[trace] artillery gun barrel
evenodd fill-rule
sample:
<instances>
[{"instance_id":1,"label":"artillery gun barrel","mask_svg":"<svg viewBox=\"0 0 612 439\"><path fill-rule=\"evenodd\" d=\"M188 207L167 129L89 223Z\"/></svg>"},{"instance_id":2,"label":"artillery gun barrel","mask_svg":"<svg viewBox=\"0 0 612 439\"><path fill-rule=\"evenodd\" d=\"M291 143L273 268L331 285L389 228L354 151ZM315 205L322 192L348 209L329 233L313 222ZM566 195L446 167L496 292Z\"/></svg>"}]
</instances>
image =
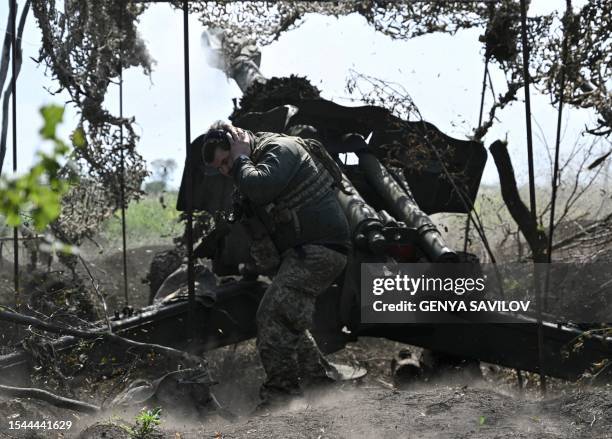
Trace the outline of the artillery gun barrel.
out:
<instances>
[{"instance_id":1,"label":"artillery gun barrel","mask_svg":"<svg viewBox=\"0 0 612 439\"><path fill-rule=\"evenodd\" d=\"M361 152L359 156L359 165L369 183L384 200L390 212L398 219L406 223L408 227L416 228L418 235L418 240L417 244L431 260L435 262L452 261L457 259L457 254L446 245L440 233L429 217L418 207L406 188L402 187L390 173L371 152Z\"/></svg>"},{"instance_id":2,"label":"artillery gun barrel","mask_svg":"<svg viewBox=\"0 0 612 439\"><path fill-rule=\"evenodd\" d=\"M367 246L373 253L378 254L383 252L386 241L381 232L384 226L378 213L372 207L368 205L355 188L350 181L347 176L343 174L342 185L346 192L350 192L350 194L340 191L337 192L337 198L347 218L350 228L352 241L357 245L363 246Z\"/></svg>"},{"instance_id":3,"label":"artillery gun barrel","mask_svg":"<svg viewBox=\"0 0 612 439\"><path fill-rule=\"evenodd\" d=\"M203 31L202 38L203 46L207 48L205 57L207 62L211 67L219 69L225 72L227 76L234 79L243 93L255 82L265 83L267 79L261 72L259 68L261 60L261 52L252 41L232 35L222 29L214 29L210 28ZM223 48L233 46L238 50L226 50Z\"/></svg>"},{"instance_id":4,"label":"artillery gun barrel","mask_svg":"<svg viewBox=\"0 0 612 439\"><path fill-rule=\"evenodd\" d=\"M268 80L261 72L258 65L251 59L245 56L241 56L235 59L230 68L229 76L235 79L237 84L243 93L252 85L257 82L264 83Z\"/></svg>"}]
</instances>

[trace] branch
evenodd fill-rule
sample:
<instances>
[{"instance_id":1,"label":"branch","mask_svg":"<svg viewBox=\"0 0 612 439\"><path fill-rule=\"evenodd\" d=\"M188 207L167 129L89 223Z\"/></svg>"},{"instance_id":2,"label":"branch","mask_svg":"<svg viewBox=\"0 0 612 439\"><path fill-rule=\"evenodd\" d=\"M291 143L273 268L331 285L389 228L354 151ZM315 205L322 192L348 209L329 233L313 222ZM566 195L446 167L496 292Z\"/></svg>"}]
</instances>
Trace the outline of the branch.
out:
<instances>
[{"instance_id":1,"label":"branch","mask_svg":"<svg viewBox=\"0 0 612 439\"><path fill-rule=\"evenodd\" d=\"M488 120L475 129L474 133L471 137L473 140L480 141L492 126L495 119L495 116L497 109L502 109L510 102L515 101L517 92L525 85L521 82L514 83L509 83L507 92L503 95L499 95L499 100L492 105L489 111Z\"/></svg>"},{"instance_id":2,"label":"branch","mask_svg":"<svg viewBox=\"0 0 612 439\"><path fill-rule=\"evenodd\" d=\"M68 328L59 326L52 323L45 322L37 318L19 313L7 311L0 309L0 320L8 321L14 323L22 325L28 325L53 333L61 335L68 335L87 340L101 339L105 341L113 343L126 350L132 348L138 349L143 352L153 352L157 354L191 366L197 366L202 363L202 359L186 352L162 345L138 342L107 332L99 331L86 331L73 328Z\"/></svg>"},{"instance_id":3,"label":"branch","mask_svg":"<svg viewBox=\"0 0 612 439\"><path fill-rule=\"evenodd\" d=\"M1 385L0 386L0 393L11 397L24 398L31 398L44 401L57 407L87 413L94 414L100 412L100 407L84 402L59 396L45 390L34 388L23 388Z\"/></svg>"},{"instance_id":4,"label":"branch","mask_svg":"<svg viewBox=\"0 0 612 439\"><path fill-rule=\"evenodd\" d=\"M112 327L108 313L108 308L105 300L99 289L94 277L91 272L86 262L83 257L79 253L78 257L85 269L90 279L92 285L99 301L100 301L103 308L104 315L107 326L108 332L112 334Z\"/></svg>"},{"instance_id":5,"label":"branch","mask_svg":"<svg viewBox=\"0 0 612 439\"><path fill-rule=\"evenodd\" d=\"M502 197L512 217L516 223L531 249L535 262L546 262L546 249L547 241L546 234L538 228L538 224L534 220L529 210L520 197L518 190L513 167L507 148L507 143L497 140L489 148L498 171L500 182Z\"/></svg>"},{"instance_id":6,"label":"branch","mask_svg":"<svg viewBox=\"0 0 612 439\"><path fill-rule=\"evenodd\" d=\"M601 229L605 230L609 230L612 224L612 214L610 214L601 220L594 223L573 235L562 240L553 245L552 249L554 250L562 248L567 246L579 239L585 236L598 231Z\"/></svg>"}]
</instances>

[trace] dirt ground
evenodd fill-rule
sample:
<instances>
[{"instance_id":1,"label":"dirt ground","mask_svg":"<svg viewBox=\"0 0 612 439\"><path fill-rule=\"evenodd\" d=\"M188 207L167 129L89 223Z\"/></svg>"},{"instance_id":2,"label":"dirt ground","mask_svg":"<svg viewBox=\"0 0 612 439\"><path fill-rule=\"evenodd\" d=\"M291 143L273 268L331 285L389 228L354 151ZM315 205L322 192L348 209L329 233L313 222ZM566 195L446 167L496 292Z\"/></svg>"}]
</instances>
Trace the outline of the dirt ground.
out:
<instances>
[{"instance_id":1,"label":"dirt ground","mask_svg":"<svg viewBox=\"0 0 612 439\"><path fill-rule=\"evenodd\" d=\"M612 437L610 429L612 418L610 395L601 391L594 391L540 401L535 401L503 393L488 386L476 384L472 386L430 386L419 389L396 391L370 386L336 390L316 399L307 400L274 414L245 419L233 424L216 424L217 437L231 438L258 437L313 438L510 438L595 438ZM215 437L209 426L205 426L194 433L194 437Z\"/></svg>"},{"instance_id":2,"label":"dirt ground","mask_svg":"<svg viewBox=\"0 0 612 439\"><path fill-rule=\"evenodd\" d=\"M121 252L110 250L99 252L91 245L83 249L84 257L87 262L92 274L99 284L101 290L106 296L107 303L110 309L118 309L124 306L124 297L123 258ZM127 255L128 290L129 306L142 307L148 305L149 287L141 281L146 275L153 256L158 252L169 247L165 246L154 245L136 248L128 248ZM11 251L5 251L0 261L0 299L13 296L13 267ZM87 281L89 278L84 268L79 264L76 271ZM65 270L65 267L58 264L52 264L52 270ZM20 264L22 271L27 271L27 263L24 259Z\"/></svg>"},{"instance_id":3,"label":"dirt ground","mask_svg":"<svg viewBox=\"0 0 612 439\"><path fill-rule=\"evenodd\" d=\"M435 382L422 382L400 389L394 387L391 372L391 360L405 345L385 340L364 338L331 356L332 361L363 366L369 371L362 380L342 384L318 394L312 394L272 413L252 415L258 401L257 391L264 376L252 340L213 351L208 354L212 377L220 384L213 386L213 392L221 405L237 416L232 421L214 414L202 419L180 420L163 414L159 434L151 436L176 439L191 438L461 438L612 438L612 387L592 388L555 382L552 390L542 399L534 390L535 380L528 381L527 390L519 394L512 373L489 365L480 365L484 378L476 380L456 376L447 376ZM0 398L0 438L131 438L125 426L134 425L134 419L141 407L134 407L132 411L106 411L100 415L90 416L52 407L34 400ZM110 254L91 259L91 266L109 295L109 304L122 305L121 254ZM129 250L130 300L134 305L145 305L148 295L148 287L140 282L157 247ZM71 420L73 426L68 430L9 430L10 422L44 420ZM10 286L12 269L7 261L3 261L0 282L5 294L12 293ZM99 403L109 395L91 394L91 401Z\"/></svg>"},{"instance_id":4,"label":"dirt ground","mask_svg":"<svg viewBox=\"0 0 612 439\"><path fill-rule=\"evenodd\" d=\"M302 438L307 439L342 438L612 438L612 392L606 388L575 390L564 393L549 394L545 399L539 399L530 394L517 395L486 380L461 385L451 383L421 384L401 391L382 385L359 383L346 384L317 395L312 394L272 413L253 415L243 414L231 422L213 414L208 418L195 421L164 417L157 436L169 439L190 438ZM136 412L106 412L96 417L90 417L24 400L13 400L8 402L0 402L0 415L3 425L0 429L0 438L60 438L69 437L92 438L130 438L124 427L132 423ZM253 404L251 397L257 386L250 373L244 373L237 380L227 381L214 391L217 396L230 410L240 408L241 403ZM7 429L8 420L30 420L34 415L36 419L73 420L73 428L62 433L54 432L29 431L25 434Z\"/></svg>"}]
</instances>

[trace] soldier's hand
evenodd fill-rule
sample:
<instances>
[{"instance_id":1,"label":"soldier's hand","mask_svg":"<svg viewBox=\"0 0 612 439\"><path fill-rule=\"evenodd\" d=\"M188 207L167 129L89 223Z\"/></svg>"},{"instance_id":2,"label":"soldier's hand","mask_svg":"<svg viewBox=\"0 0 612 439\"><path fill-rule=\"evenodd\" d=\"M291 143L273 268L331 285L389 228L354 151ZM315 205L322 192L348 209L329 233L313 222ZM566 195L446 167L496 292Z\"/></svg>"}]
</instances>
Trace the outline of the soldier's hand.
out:
<instances>
[{"instance_id":1,"label":"soldier's hand","mask_svg":"<svg viewBox=\"0 0 612 439\"><path fill-rule=\"evenodd\" d=\"M249 136L247 132L241 129L236 127L232 127L233 129L228 134L228 138L230 145L230 154L232 161L237 157L243 154L249 156L251 152L250 140Z\"/></svg>"}]
</instances>

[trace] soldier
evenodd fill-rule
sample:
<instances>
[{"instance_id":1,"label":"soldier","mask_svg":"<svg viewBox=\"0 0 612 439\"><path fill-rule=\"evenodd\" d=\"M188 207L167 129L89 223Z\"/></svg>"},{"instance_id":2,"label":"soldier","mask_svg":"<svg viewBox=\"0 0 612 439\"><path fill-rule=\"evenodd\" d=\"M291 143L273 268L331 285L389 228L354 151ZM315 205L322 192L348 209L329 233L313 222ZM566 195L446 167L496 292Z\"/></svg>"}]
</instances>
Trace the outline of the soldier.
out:
<instances>
[{"instance_id":1,"label":"soldier","mask_svg":"<svg viewBox=\"0 0 612 439\"><path fill-rule=\"evenodd\" d=\"M203 143L203 158L206 163L216 168L224 175L232 177L239 192L249 202L269 233L281 257L280 267L263 297L257 313L257 349L267 376L260 390L263 407L280 403L301 394L300 378L303 384L316 385L333 380L334 368L325 360L309 331L312 325L316 297L328 288L344 269L350 244L347 220L334 193L335 172L329 172L331 157L326 162L314 154L302 138L270 133L252 133L219 121L205 135Z\"/></svg>"}]
</instances>

